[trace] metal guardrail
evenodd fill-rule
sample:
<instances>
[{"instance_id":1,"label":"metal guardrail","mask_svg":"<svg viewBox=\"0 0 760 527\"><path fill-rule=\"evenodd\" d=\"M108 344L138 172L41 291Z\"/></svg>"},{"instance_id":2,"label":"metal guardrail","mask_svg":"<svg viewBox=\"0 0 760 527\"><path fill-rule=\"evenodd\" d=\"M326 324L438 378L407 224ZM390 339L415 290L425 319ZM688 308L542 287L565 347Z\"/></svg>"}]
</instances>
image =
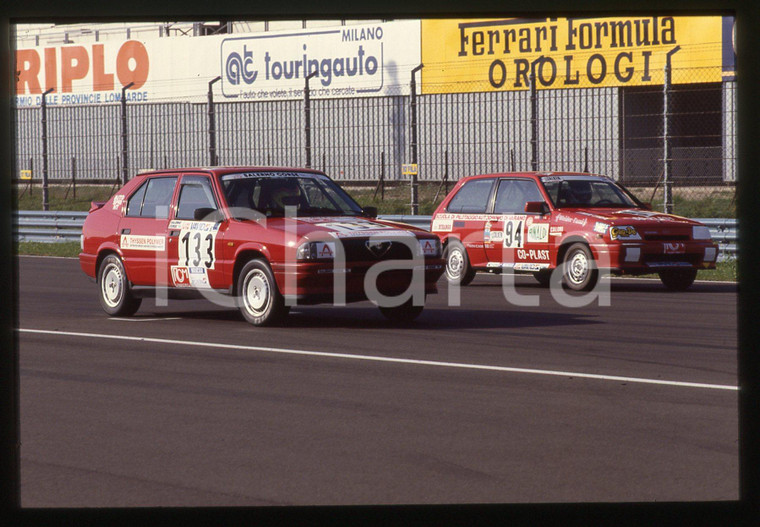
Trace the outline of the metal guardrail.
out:
<instances>
[{"instance_id":1,"label":"metal guardrail","mask_svg":"<svg viewBox=\"0 0 760 527\"><path fill-rule=\"evenodd\" d=\"M17 241L54 242L64 242L79 241L84 220L88 213L76 211L17 211L15 215L14 232ZM695 220L705 224L710 230L713 240L719 244L720 252L719 259L736 258L738 253L737 241L738 237L738 221L734 219L696 218ZM432 217L419 215L379 215L378 219L407 224L430 231Z\"/></svg>"}]
</instances>

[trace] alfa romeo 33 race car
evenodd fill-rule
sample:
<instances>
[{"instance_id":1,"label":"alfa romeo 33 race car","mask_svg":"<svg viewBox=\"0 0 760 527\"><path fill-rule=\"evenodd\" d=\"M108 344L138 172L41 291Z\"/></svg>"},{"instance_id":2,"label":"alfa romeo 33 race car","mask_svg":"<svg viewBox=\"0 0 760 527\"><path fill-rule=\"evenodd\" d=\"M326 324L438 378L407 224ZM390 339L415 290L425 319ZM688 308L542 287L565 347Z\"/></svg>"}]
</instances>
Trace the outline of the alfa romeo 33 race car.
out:
<instances>
[{"instance_id":1,"label":"alfa romeo 33 race car","mask_svg":"<svg viewBox=\"0 0 760 527\"><path fill-rule=\"evenodd\" d=\"M80 264L84 272L98 282L101 307L110 315L128 316L137 312L143 298L166 292L167 298L205 297L211 299L233 298L246 320L255 325L271 325L283 320L292 305L334 302L339 304L369 299L378 305L383 314L393 320L411 320L422 312L425 295L437 292L436 283L443 272L440 241L436 235L410 226L376 220L375 211L362 209L344 190L323 173L310 169L284 168L231 167L174 169L141 174L131 180L105 203L93 203L83 228Z\"/></svg>"}]
</instances>

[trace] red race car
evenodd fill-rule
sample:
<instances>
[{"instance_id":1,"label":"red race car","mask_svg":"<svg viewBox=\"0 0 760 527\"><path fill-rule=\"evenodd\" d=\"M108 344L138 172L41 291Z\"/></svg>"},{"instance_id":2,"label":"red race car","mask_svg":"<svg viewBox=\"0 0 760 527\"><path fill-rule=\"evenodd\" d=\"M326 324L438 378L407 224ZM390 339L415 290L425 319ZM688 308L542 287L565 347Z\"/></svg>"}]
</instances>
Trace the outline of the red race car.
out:
<instances>
[{"instance_id":1,"label":"red race car","mask_svg":"<svg viewBox=\"0 0 760 527\"><path fill-rule=\"evenodd\" d=\"M684 290L692 284L699 269L714 269L718 250L707 227L690 219L656 212L606 176L573 173L504 173L464 177L437 208L432 219L432 232L438 234L443 244L448 282L467 285L478 271L499 272L503 269L533 274L540 283L547 285L553 270L559 267L562 271L562 282L572 290L591 290L598 281L600 269L619 275L657 273L665 286L673 290Z\"/></svg>"},{"instance_id":2,"label":"red race car","mask_svg":"<svg viewBox=\"0 0 760 527\"><path fill-rule=\"evenodd\" d=\"M247 321L255 325L269 325L282 321L292 305L334 302L339 304L370 299L380 306L381 312L391 320L411 320L422 312L425 295L437 292L436 283L444 270L439 237L411 226L375 220L376 210L361 208L347 193L323 173L309 169L233 167L176 169L141 174L135 177L105 203L94 203L84 223L80 261L83 271L98 282L101 306L108 314L126 316L136 312L143 298L166 292L166 298L204 297L238 307Z\"/></svg>"}]
</instances>

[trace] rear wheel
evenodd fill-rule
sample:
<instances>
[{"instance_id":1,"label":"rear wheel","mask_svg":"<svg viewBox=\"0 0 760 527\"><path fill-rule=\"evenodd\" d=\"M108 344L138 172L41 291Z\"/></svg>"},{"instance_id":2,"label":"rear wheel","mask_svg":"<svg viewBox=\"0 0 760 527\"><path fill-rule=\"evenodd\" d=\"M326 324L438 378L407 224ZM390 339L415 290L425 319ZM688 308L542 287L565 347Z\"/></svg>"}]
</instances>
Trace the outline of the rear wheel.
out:
<instances>
[{"instance_id":1,"label":"rear wheel","mask_svg":"<svg viewBox=\"0 0 760 527\"><path fill-rule=\"evenodd\" d=\"M139 309L142 299L133 295L122 261L116 254L110 254L104 258L100 265L98 273L98 282L100 294L100 303L105 312L112 316L131 316Z\"/></svg>"},{"instance_id":2,"label":"rear wheel","mask_svg":"<svg viewBox=\"0 0 760 527\"><path fill-rule=\"evenodd\" d=\"M475 271L470 265L466 250L461 242L452 240L447 245L444 251L444 258L446 262L446 268L445 272L447 280L451 284L466 286L474 279Z\"/></svg>"},{"instance_id":3,"label":"rear wheel","mask_svg":"<svg viewBox=\"0 0 760 527\"><path fill-rule=\"evenodd\" d=\"M571 245L565 253L564 264L563 282L569 289L579 291L587 291L592 289L598 281L599 277L590 249L586 244L578 242Z\"/></svg>"},{"instance_id":4,"label":"rear wheel","mask_svg":"<svg viewBox=\"0 0 760 527\"><path fill-rule=\"evenodd\" d=\"M253 259L245 265L240 272L237 284L237 293L240 311L247 322L257 326L269 326L281 323L289 313L289 307L284 305L284 298L280 293L269 265L262 259Z\"/></svg>"},{"instance_id":5,"label":"rear wheel","mask_svg":"<svg viewBox=\"0 0 760 527\"><path fill-rule=\"evenodd\" d=\"M683 291L689 288L693 283L697 275L697 269L674 269L672 270L666 270L658 272L659 277L667 289L674 291Z\"/></svg>"}]
</instances>

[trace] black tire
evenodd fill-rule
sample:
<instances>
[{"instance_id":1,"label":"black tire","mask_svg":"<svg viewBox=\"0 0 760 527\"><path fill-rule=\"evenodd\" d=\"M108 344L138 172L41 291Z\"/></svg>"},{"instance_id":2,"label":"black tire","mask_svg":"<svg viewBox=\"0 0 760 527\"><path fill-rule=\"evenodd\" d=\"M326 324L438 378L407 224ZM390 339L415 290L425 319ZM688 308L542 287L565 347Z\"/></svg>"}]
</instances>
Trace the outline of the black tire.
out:
<instances>
[{"instance_id":1,"label":"black tire","mask_svg":"<svg viewBox=\"0 0 760 527\"><path fill-rule=\"evenodd\" d=\"M379 309L383 316L395 323L408 323L413 321L422 313L424 306L413 304L413 299L411 299L406 302L396 307L385 307L379 306Z\"/></svg>"},{"instance_id":2,"label":"black tire","mask_svg":"<svg viewBox=\"0 0 760 527\"><path fill-rule=\"evenodd\" d=\"M255 326L270 326L282 323L289 312L289 307L284 305L284 299L279 290L269 265L263 259L255 259L246 263L241 270L237 282L237 295L239 308L246 321Z\"/></svg>"},{"instance_id":3,"label":"black tire","mask_svg":"<svg viewBox=\"0 0 760 527\"><path fill-rule=\"evenodd\" d=\"M695 280L697 275L697 269L673 269L657 272L662 282L667 289L673 291L683 291L689 288Z\"/></svg>"},{"instance_id":4,"label":"black tire","mask_svg":"<svg viewBox=\"0 0 760 527\"><path fill-rule=\"evenodd\" d=\"M470 264L466 249L459 241L453 240L447 244L443 255L446 265L445 275L449 283L455 285L465 286L472 282L475 276L475 271Z\"/></svg>"},{"instance_id":5,"label":"black tire","mask_svg":"<svg viewBox=\"0 0 760 527\"><path fill-rule=\"evenodd\" d=\"M564 266L563 273L563 283L567 288L577 291L588 291L594 288L599 279L599 272L595 265L590 249L585 243L578 242L572 244L565 253L563 261Z\"/></svg>"},{"instance_id":6,"label":"black tire","mask_svg":"<svg viewBox=\"0 0 760 527\"><path fill-rule=\"evenodd\" d=\"M122 262L119 256L114 254L109 254L102 261L99 267L97 277L100 304L104 311L111 316L132 316L139 308L143 299L134 296Z\"/></svg>"},{"instance_id":7,"label":"black tire","mask_svg":"<svg viewBox=\"0 0 760 527\"><path fill-rule=\"evenodd\" d=\"M551 271L540 271L533 273L533 276L539 284L543 287L547 287L550 285Z\"/></svg>"}]
</instances>

